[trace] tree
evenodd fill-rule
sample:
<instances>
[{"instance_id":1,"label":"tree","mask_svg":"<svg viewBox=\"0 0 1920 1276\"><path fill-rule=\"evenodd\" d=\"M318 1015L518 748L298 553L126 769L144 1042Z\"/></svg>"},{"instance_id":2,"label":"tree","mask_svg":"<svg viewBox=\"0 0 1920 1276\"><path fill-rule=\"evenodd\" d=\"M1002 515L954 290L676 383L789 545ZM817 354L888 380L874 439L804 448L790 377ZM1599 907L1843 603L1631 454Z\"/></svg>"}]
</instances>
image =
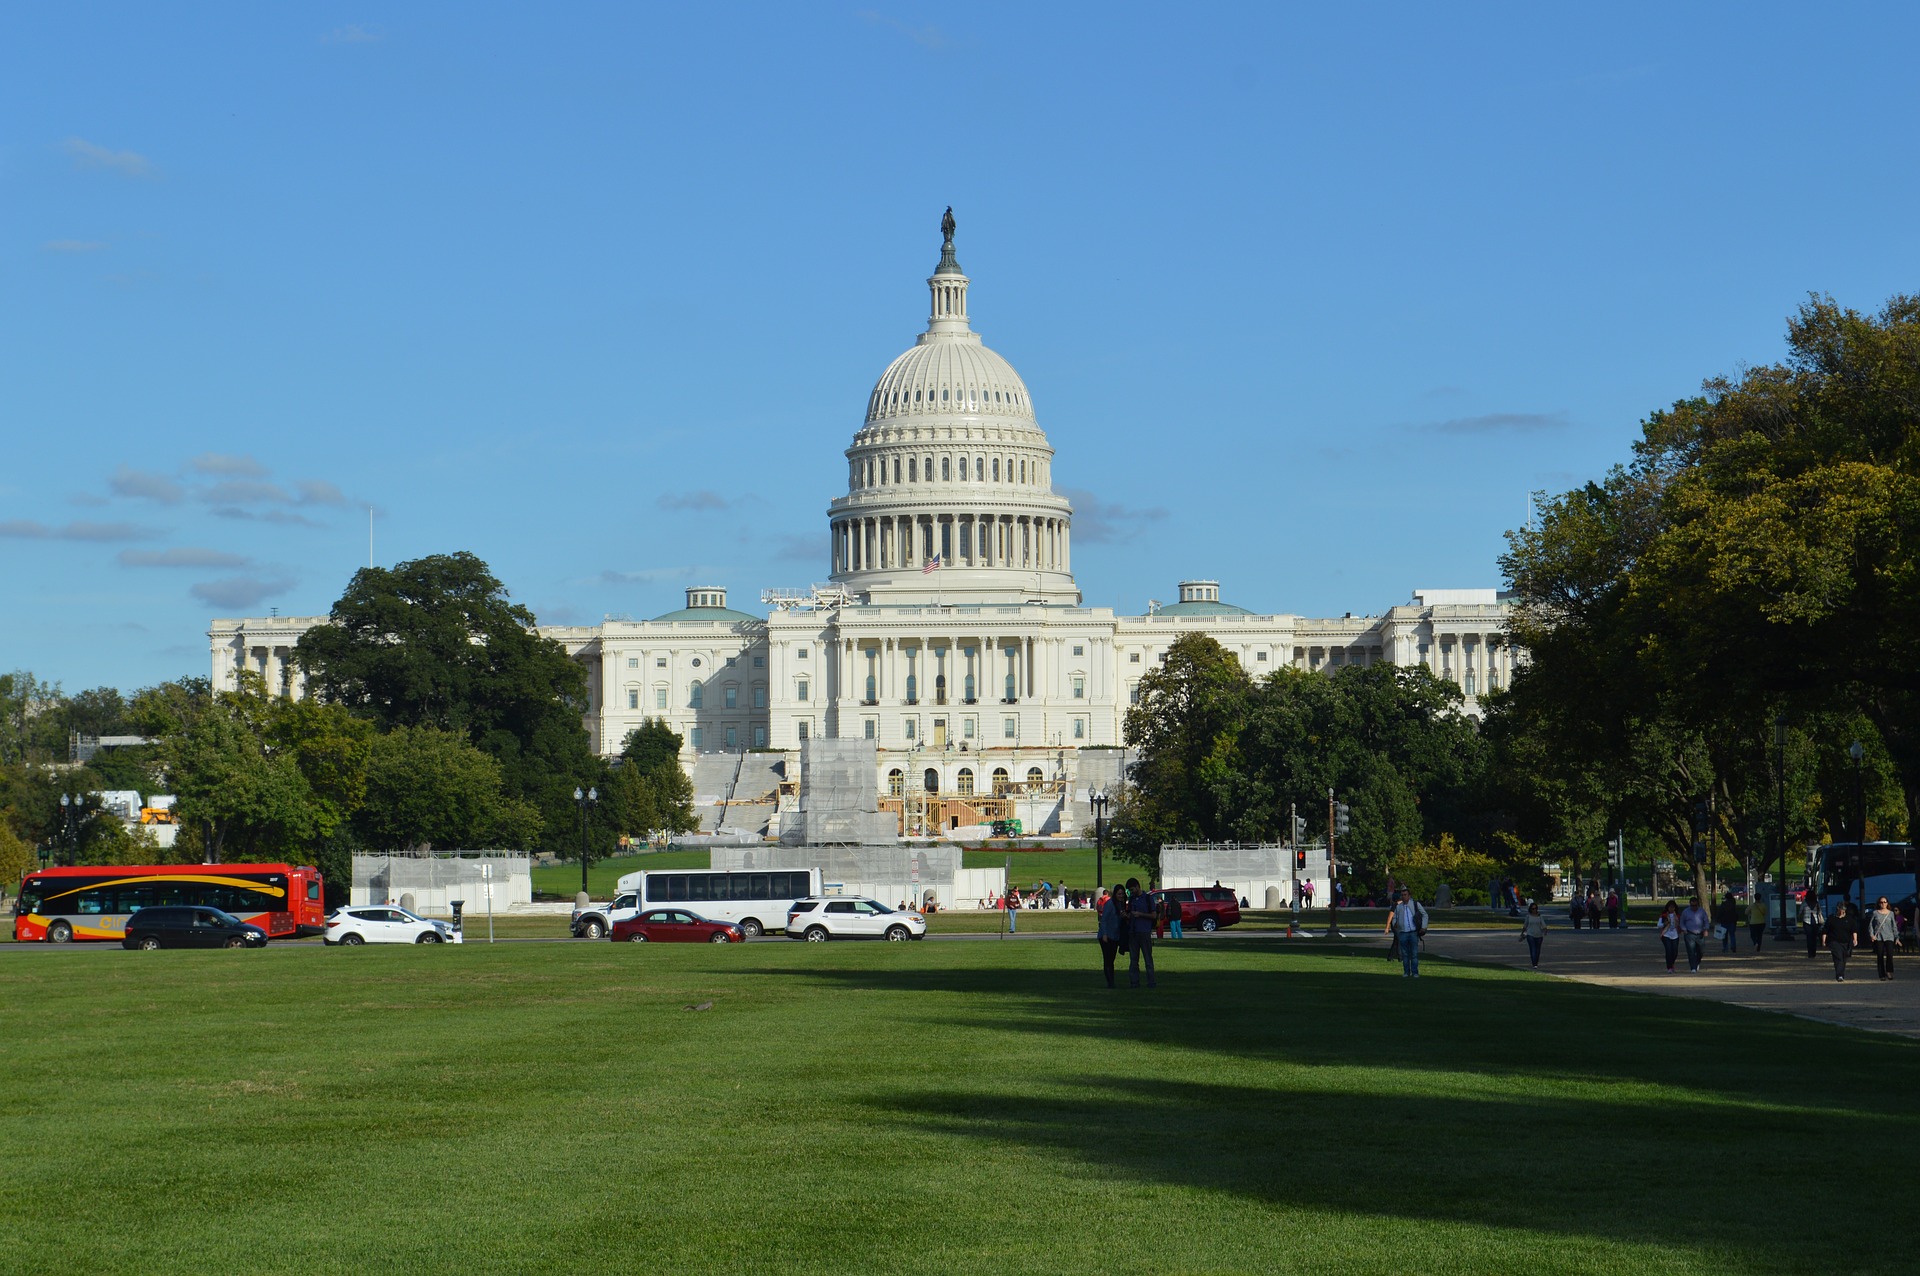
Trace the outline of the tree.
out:
<instances>
[{"instance_id":1,"label":"tree","mask_svg":"<svg viewBox=\"0 0 1920 1276\"><path fill-rule=\"evenodd\" d=\"M472 745L463 735L433 728L400 726L376 737L365 773L366 800L355 816L354 827L368 848L392 852L418 852L438 848L522 848L538 835L539 815L530 804L506 796L499 763Z\"/></svg>"},{"instance_id":2,"label":"tree","mask_svg":"<svg viewBox=\"0 0 1920 1276\"><path fill-rule=\"evenodd\" d=\"M15 893L24 874L36 866L36 857L33 847L16 833L7 820L0 818L0 888L9 894Z\"/></svg>"},{"instance_id":3,"label":"tree","mask_svg":"<svg viewBox=\"0 0 1920 1276\"><path fill-rule=\"evenodd\" d=\"M558 644L535 633L532 613L511 601L502 585L476 556L460 552L358 571L331 612L331 623L303 634L296 652L313 695L375 723L379 728L428 727L460 733L500 764L507 793L539 808L542 849L571 852L572 789L606 782L607 765L592 754L582 720L586 686L584 670Z\"/></svg>"},{"instance_id":4,"label":"tree","mask_svg":"<svg viewBox=\"0 0 1920 1276\"><path fill-rule=\"evenodd\" d=\"M1180 636L1169 648L1163 665L1141 677L1138 702L1125 715L1125 739L1138 753L1128 775L1129 785L1115 812L1115 853L1157 875L1159 846L1170 842L1231 840L1236 824L1234 794L1242 769L1237 740L1246 720L1253 684L1241 666L1218 642L1201 633Z\"/></svg>"},{"instance_id":5,"label":"tree","mask_svg":"<svg viewBox=\"0 0 1920 1276\"><path fill-rule=\"evenodd\" d=\"M696 830L700 825L693 807L693 787L679 761L681 738L665 720L647 719L629 734L622 746L621 765L613 768L609 783L618 828L642 835L657 831L672 834Z\"/></svg>"}]
</instances>

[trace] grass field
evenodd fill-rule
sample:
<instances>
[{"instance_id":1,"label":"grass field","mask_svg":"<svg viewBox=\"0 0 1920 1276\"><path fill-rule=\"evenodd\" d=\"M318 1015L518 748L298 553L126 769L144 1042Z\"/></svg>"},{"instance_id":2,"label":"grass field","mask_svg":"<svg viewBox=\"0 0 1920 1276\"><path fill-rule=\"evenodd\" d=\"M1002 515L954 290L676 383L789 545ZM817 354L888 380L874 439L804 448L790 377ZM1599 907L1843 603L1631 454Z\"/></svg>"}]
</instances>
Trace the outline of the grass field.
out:
<instances>
[{"instance_id":1,"label":"grass field","mask_svg":"<svg viewBox=\"0 0 1920 1276\"><path fill-rule=\"evenodd\" d=\"M1091 944L1066 941L660 947L600 944L145 954L13 948L0 963L0 1044L6 1067L0 1198L7 1271L522 1271L570 1266L651 1271L1246 1271L1752 1272L1910 1271L1911 1174L1920 1050L1914 1043L1722 1007L1430 962L1426 979L1405 982L1378 958L1227 936L1168 950L1159 990L1106 992L1091 967Z\"/></svg>"}]
</instances>

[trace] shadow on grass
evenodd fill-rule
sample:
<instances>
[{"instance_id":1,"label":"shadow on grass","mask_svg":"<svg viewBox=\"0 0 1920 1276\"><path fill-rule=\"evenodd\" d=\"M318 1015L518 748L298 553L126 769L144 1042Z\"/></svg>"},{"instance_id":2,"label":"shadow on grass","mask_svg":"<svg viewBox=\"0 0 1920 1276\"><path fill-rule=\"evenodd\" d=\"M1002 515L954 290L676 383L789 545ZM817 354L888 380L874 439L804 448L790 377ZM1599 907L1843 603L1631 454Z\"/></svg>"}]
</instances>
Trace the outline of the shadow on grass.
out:
<instances>
[{"instance_id":1,"label":"shadow on grass","mask_svg":"<svg viewBox=\"0 0 1920 1276\"><path fill-rule=\"evenodd\" d=\"M1861 1226L1906 1217L1911 1201L1879 1175L1848 1179L1845 1211L1793 1209L1794 1245L1762 1241L1780 1226L1779 1202L1804 1202L1814 1177L1808 1155L1821 1148L1910 1147L1920 1128L1912 1096L1920 1082L1920 1052L1911 1041L1852 1033L1781 1016L1434 962L1430 979L1404 981L1375 950L1283 949L1255 939L1207 941L1204 959L1165 962L1158 990L1106 989L1097 969L1027 967L783 970L782 975L871 990L947 994L926 1015L943 1025L1062 1038L1175 1047L1173 1053L1116 1055L1140 1062L1144 1075L985 1079L965 1092L902 1092L875 1102L893 1115L958 1138L1031 1145L1075 1160L1087 1171L1245 1194L1263 1201L1609 1239L1654 1241L1757 1270L1833 1270L1832 1255L1851 1252ZM1278 1064L1271 1084L1244 1084L1252 1061Z\"/></svg>"}]
</instances>

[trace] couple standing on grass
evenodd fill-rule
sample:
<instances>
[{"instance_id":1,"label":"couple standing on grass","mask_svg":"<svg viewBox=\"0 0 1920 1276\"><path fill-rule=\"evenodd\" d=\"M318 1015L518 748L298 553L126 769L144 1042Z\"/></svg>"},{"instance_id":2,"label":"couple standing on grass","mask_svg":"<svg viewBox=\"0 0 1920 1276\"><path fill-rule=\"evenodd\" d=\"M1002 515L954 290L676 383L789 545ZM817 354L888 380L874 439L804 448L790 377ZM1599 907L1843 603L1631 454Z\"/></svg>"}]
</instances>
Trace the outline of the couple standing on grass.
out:
<instances>
[{"instance_id":1,"label":"couple standing on grass","mask_svg":"<svg viewBox=\"0 0 1920 1276\"><path fill-rule=\"evenodd\" d=\"M1129 878L1124 887L1118 886L1099 900L1097 936L1101 949L1106 987L1116 987L1115 968L1117 954L1121 951L1129 952L1129 987L1141 986L1140 967L1144 958L1147 988L1157 987L1153 951L1157 912L1153 896L1142 888L1137 878Z\"/></svg>"}]
</instances>

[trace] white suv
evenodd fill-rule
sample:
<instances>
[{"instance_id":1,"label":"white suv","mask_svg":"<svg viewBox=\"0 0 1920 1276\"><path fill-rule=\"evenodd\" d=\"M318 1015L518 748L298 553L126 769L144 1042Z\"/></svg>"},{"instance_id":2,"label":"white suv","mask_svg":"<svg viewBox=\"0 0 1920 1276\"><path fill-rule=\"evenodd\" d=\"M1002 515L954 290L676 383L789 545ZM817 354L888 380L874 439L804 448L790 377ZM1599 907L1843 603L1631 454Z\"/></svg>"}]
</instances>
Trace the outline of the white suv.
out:
<instances>
[{"instance_id":1,"label":"white suv","mask_svg":"<svg viewBox=\"0 0 1920 1276\"><path fill-rule=\"evenodd\" d=\"M339 909L326 920L325 944L355 946L365 943L462 943L462 935L446 922L422 918L404 909L391 906L368 906Z\"/></svg>"},{"instance_id":2,"label":"white suv","mask_svg":"<svg viewBox=\"0 0 1920 1276\"><path fill-rule=\"evenodd\" d=\"M926 932L926 920L919 912L895 910L869 897L811 897L795 902L787 915L786 932L789 937L814 942L846 938L881 938L896 942L923 938Z\"/></svg>"},{"instance_id":3,"label":"white suv","mask_svg":"<svg viewBox=\"0 0 1920 1276\"><path fill-rule=\"evenodd\" d=\"M615 923L634 917L640 912L638 896L635 892L619 893L609 905L596 904L576 905L570 917L570 931L574 937L597 940L607 937Z\"/></svg>"}]
</instances>

